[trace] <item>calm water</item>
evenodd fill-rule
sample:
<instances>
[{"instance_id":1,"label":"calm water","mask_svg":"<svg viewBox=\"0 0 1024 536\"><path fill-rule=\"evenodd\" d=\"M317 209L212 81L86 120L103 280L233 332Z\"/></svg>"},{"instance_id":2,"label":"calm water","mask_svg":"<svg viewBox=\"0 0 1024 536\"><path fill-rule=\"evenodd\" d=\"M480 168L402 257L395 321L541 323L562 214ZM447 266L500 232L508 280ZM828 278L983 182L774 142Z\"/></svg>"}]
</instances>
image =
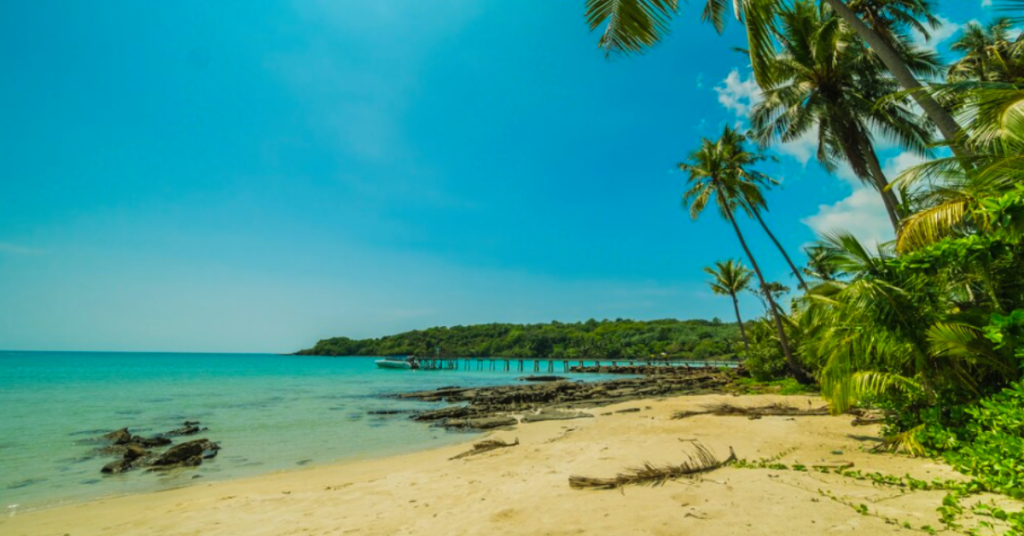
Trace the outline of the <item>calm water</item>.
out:
<instances>
[{"instance_id":1,"label":"calm water","mask_svg":"<svg viewBox=\"0 0 1024 536\"><path fill-rule=\"evenodd\" d=\"M517 373L442 371L401 371L377 369L372 358L336 358L243 354L0 352L0 507L23 509L112 495L155 490L213 480L246 476L338 460L385 456L459 441L467 438L408 420L407 415L370 416L371 409L428 409L436 405L383 398L385 394L452 385L471 386L513 383ZM201 435L222 444L221 455L198 468L164 476L135 471L119 475L101 475L100 468L114 458L92 457L93 437L127 425L133 433L146 436L178 428L184 420L198 420L211 429Z\"/></svg>"}]
</instances>

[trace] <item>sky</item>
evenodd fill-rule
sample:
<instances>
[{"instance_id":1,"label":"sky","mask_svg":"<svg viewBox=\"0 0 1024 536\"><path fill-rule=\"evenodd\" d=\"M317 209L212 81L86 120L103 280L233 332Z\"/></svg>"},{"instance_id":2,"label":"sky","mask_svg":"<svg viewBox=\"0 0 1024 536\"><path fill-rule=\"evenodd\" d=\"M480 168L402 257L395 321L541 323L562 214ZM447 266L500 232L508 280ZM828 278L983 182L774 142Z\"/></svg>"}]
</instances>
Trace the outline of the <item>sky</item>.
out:
<instances>
[{"instance_id":1,"label":"sky","mask_svg":"<svg viewBox=\"0 0 1024 536\"><path fill-rule=\"evenodd\" d=\"M643 56L606 60L584 22L581 2L465 0L375 0L86 2L40 0L0 3L0 260L0 350L291 352L331 336L372 337L429 326L503 322L581 321L591 318L733 318L731 301L711 294L701 267L743 254L729 225L712 212L693 222L680 205L687 177L674 168L705 137L715 137L725 125L742 124L758 95L745 57L732 49L745 43L736 23L721 36L699 21L699 1L683 7L669 39ZM780 160L764 169L783 183L768 195L768 224L797 259L818 233L845 227L869 242L892 238L880 200L844 170L830 177L813 160L813 141L802 140L774 149ZM927 45L942 52L964 23L993 17L985 0L939 1L943 25ZM776 250L750 221L739 222L768 278L795 286ZM882 143L884 166L892 174L918 160ZM746 317L761 314L757 298L744 295L740 305Z\"/></svg>"}]
</instances>

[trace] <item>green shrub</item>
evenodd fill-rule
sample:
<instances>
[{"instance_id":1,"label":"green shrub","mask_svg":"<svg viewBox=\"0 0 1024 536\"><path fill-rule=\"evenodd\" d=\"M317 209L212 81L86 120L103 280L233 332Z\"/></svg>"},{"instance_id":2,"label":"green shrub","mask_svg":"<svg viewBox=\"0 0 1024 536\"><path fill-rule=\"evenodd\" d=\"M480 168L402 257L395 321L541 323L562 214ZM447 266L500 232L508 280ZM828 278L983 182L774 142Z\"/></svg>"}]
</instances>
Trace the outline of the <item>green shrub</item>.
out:
<instances>
[{"instance_id":1,"label":"green shrub","mask_svg":"<svg viewBox=\"0 0 1024 536\"><path fill-rule=\"evenodd\" d=\"M752 343L745 364L752 377L759 381L769 381L785 377L789 370L782 351L772 339L758 342Z\"/></svg>"}]
</instances>

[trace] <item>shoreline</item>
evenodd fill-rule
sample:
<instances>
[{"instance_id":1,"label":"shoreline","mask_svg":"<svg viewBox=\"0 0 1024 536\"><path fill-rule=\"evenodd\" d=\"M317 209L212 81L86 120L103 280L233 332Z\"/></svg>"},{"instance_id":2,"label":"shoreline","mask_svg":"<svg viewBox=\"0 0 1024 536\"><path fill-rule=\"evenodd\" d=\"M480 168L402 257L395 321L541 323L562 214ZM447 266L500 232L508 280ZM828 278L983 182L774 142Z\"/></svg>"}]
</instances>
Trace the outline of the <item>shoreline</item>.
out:
<instances>
[{"instance_id":1,"label":"shoreline","mask_svg":"<svg viewBox=\"0 0 1024 536\"><path fill-rule=\"evenodd\" d=\"M850 504L869 504L886 516L918 526L941 528L935 508L941 504L942 491L898 493L836 475L726 467L692 480L673 480L660 487L632 486L614 491L585 491L569 489L568 476L610 477L627 468L647 463L681 463L692 450L690 440L697 440L723 459L731 446L742 460L776 457L781 463L852 462L855 469L925 479L962 477L937 461L867 453L879 426L852 428L849 416L765 417L754 420L745 417L700 415L681 420L672 419L673 412L715 404L754 405L783 401L798 408L821 402L817 397L765 395L693 395L680 397L634 400L589 410L594 418L537 422L489 433L486 437L520 444L457 460L449 459L469 449L479 436L451 445L389 457L326 463L249 477L196 484L173 489L107 498L7 514L0 521L0 532L11 535L68 534L75 536L107 534L462 534L479 533L510 534L673 534L712 530L714 534L747 534L755 527L759 534L813 534L851 530L880 534L904 530L814 491L824 486L836 497L848 497Z\"/></svg>"}]
</instances>

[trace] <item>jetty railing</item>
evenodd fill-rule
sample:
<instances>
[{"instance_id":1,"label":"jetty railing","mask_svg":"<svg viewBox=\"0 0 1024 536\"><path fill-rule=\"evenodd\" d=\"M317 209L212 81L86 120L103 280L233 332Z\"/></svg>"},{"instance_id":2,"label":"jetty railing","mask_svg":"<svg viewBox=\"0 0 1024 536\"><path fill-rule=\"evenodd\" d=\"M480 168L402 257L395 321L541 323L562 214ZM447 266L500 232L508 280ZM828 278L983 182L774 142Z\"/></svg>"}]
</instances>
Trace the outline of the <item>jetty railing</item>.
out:
<instances>
[{"instance_id":1,"label":"jetty railing","mask_svg":"<svg viewBox=\"0 0 1024 536\"><path fill-rule=\"evenodd\" d=\"M420 370L450 370L527 373L554 373L558 372L569 373L575 370L581 371L594 368L607 367L617 368L621 366L642 367L734 368L740 364L738 360L635 359L617 360L577 360L542 358L493 358L471 357L417 357Z\"/></svg>"}]
</instances>

